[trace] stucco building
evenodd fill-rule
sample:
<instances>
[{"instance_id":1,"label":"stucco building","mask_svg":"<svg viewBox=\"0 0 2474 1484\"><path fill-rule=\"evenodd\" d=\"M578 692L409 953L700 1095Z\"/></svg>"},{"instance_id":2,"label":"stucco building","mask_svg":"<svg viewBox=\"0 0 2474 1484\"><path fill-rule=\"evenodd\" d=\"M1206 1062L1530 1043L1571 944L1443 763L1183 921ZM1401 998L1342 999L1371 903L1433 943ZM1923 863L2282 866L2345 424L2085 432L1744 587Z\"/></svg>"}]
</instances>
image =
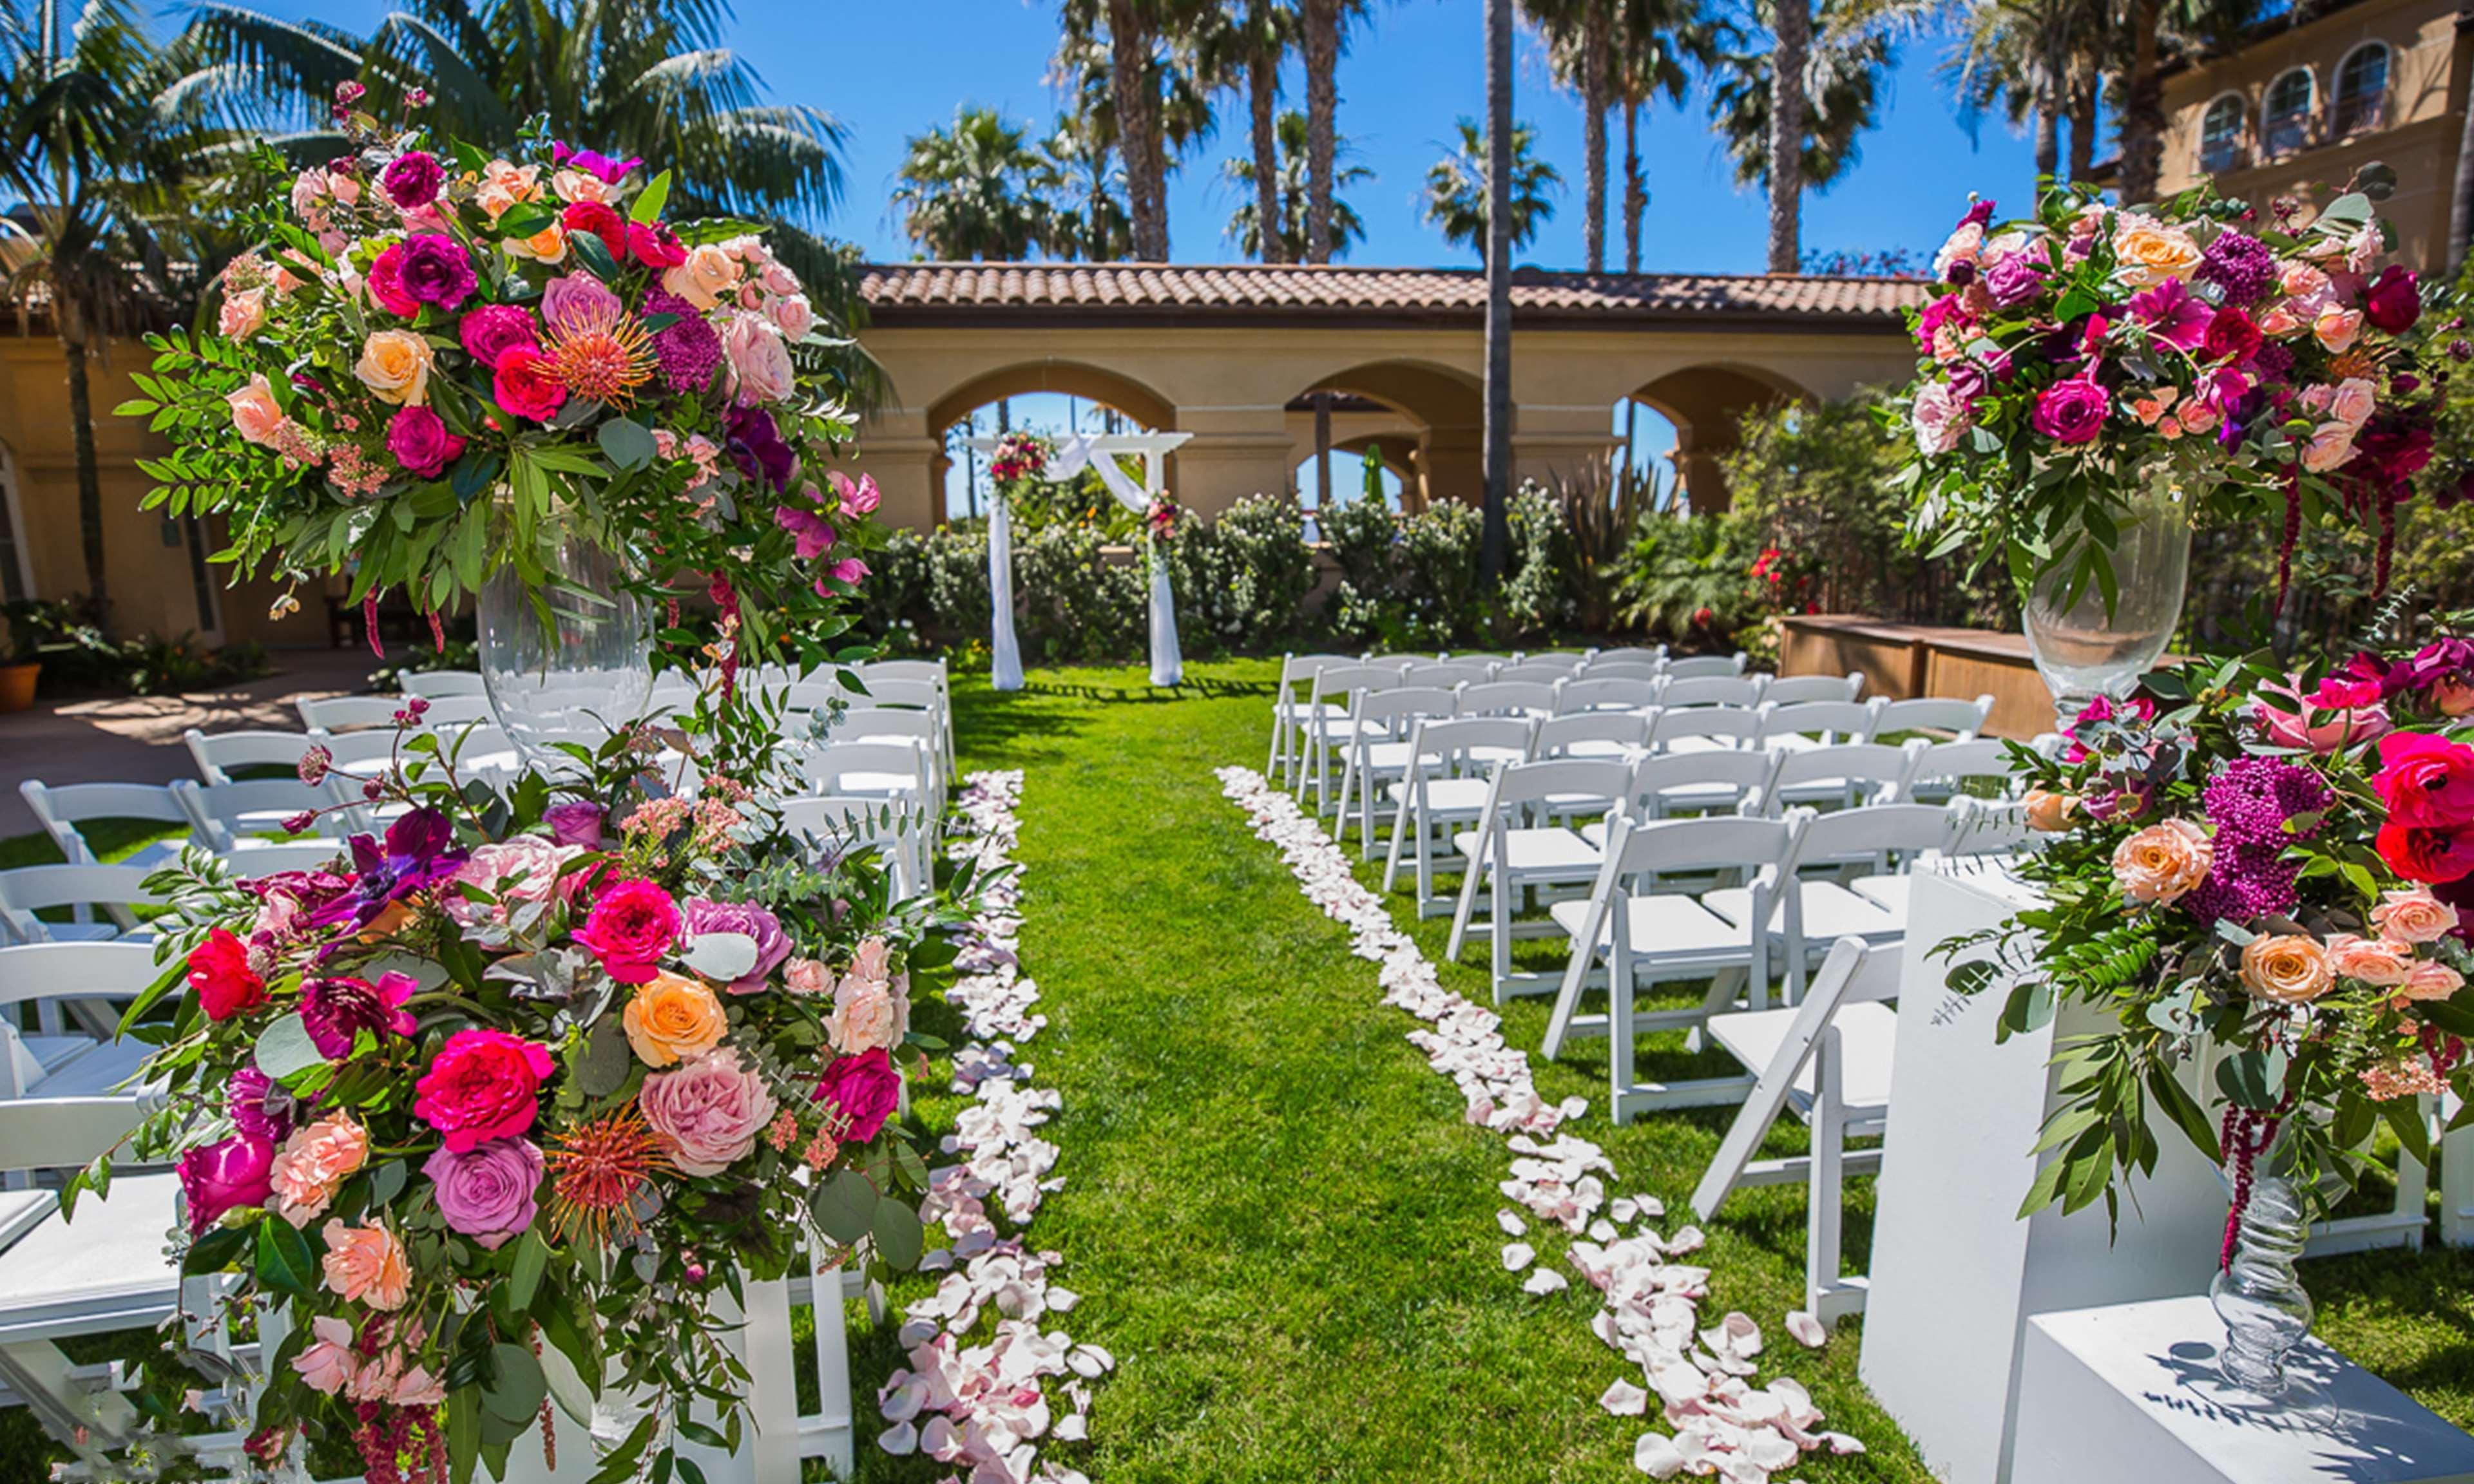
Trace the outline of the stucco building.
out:
<instances>
[{"instance_id":1,"label":"stucco building","mask_svg":"<svg viewBox=\"0 0 2474 1484\"><path fill-rule=\"evenodd\" d=\"M2358 0L2312 7L2254 28L2239 47L2223 55L2194 60L2169 73L2164 88L2170 122L2159 189L2168 196L2213 177L2221 192L2259 203L2312 186L2340 187L2361 164L2378 160L2395 169L2398 187L2381 209L2399 227L2401 257L2429 273L2444 269L2474 39L2460 0Z\"/></svg>"}]
</instances>

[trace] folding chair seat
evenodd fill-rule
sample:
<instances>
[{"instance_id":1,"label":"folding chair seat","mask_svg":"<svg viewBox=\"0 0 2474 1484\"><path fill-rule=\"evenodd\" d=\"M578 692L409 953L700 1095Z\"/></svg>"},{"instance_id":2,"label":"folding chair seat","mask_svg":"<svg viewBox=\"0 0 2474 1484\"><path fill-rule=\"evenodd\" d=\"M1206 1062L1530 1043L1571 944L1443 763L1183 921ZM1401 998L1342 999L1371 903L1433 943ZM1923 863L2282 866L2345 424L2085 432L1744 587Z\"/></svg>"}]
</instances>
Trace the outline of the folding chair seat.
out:
<instances>
[{"instance_id":1,"label":"folding chair seat","mask_svg":"<svg viewBox=\"0 0 2474 1484\"><path fill-rule=\"evenodd\" d=\"M1310 777L1319 816L1329 803L1331 753L1345 744L1348 733L1350 709L1357 692L1399 689L1406 662L1379 662L1366 664L1326 665L1316 669L1306 678L1308 696L1305 712L1298 723L1302 731L1304 755L1298 759L1293 797L1303 802Z\"/></svg>"},{"instance_id":2,"label":"folding chair seat","mask_svg":"<svg viewBox=\"0 0 2474 1484\"><path fill-rule=\"evenodd\" d=\"M406 708L406 698L388 696L344 696L322 698L298 698L294 706L305 729L313 732L348 732L367 729L395 730L397 716Z\"/></svg>"},{"instance_id":3,"label":"folding chair seat","mask_svg":"<svg viewBox=\"0 0 2474 1484\"><path fill-rule=\"evenodd\" d=\"M15 1007L16 1024L0 1018L0 1098L104 1094L133 1074L151 1048L142 1042L113 1041L122 1006L155 983L160 972L151 942L44 942L0 946L0 1007Z\"/></svg>"},{"instance_id":4,"label":"folding chair seat","mask_svg":"<svg viewBox=\"0 0 2474 1484\"><path fill-rule=\"evenodd\" d=\"M1788 807L1843 808L1894 797L1912 765L1912 744L1905 748L1879 743L1844 743L1780 752L1780 766L1770 797L1773 815Z\"/></svg>"},{"instance_id":5,"label":"folding chair seat","mask_svg":"<svg viewBox=\"0 0 2474 1484\"><path fill-rule=\"evenodd\" d=\"M155 869L176 862L191 824L168 786L128 783L92 783L53 786L30 778L20 783L21 798L69 864L100 864L101 856L78 826L98 820L142 821L179 827L182 837L149 843L118 863Z\"/></svg>"},{"instance_id":6,"label":"folding chair seat","mask_svg":"<svg viewBox=\"0 0 2474 1484\"><path fill-rule=\"evenodd\" d=\"M1661 707L1652 720L1651 744L1654 751L1665 753L1686 753L1714 750L1748 750L1757 746L1762 719L1757 710L1740 706L1705 706L1675 709Z\"/></svg>"},{"instance_id":7,"label":"folding chair seat","mask_svg":"<svg viewBox=\"0 0 2474 1484\"><path fill-rule=\"evenodd\" d=\"M1709 656L1681 658L1670 658L1665 661L1666 675L1675 680L1741 677L1746 673L1748 655L1738 650L1731 656Z\"/></svg>"},{"instance_id":8,"label":"folding chair seat","mask_svg":"<svg viewBox=\"0 0 2474 1484\"><path fill-rule=\"evenodd\" d=\"M1692 1209L1703 1221L1712 1218L1734 1188L1805 1180L1808 1189L1805 1309L1827 1326L1864 1307L1866 1279L1841 1273L1844 1177L1879 1172L1880 1152L1848 1150L1850 1140L1880 1137L1885 1126L1894 1080L1896 1016L1886 1002L1897 994L1900 956L1849 938L1836 941L1800 1006L1719 1015L1708 1020L1707 1037L1758 1075L1754 1087L1692 1197ZM1811 1128L1808 1155L1768 1160L1755 1158L1781 1113L1790 1113Z\"/></svg>"},{"instance_id":9,"label":"folding chair seat","mask_svg":"<svg viewBox=\"0 0 2474 1484\"><path fill-rule=\"evenodd\" d=\"M147 868L125 865L61 864L0 870L0 943L72 943L152 938L152 932L130 911L133 906L159 906L163 899L146 888ZM37 914L56 909L83 909L69 922L46 922Z\"/></svg>"},{"instance_id":10,"label":"folding chair seat","mask_svg":"<svg viewBox=\"0 0 2474 1484\"><path fill-rule=\"evenodd\" d=\"M1760 704L1767 677L1760 675L1710 674L1683 675L1671 667L1658 701L1661 707L1715 706L1753 707Z\"/></svg>"},{"instance_id":11,"label":"folding chair seat","mask_svg":"<svg viewBox=\"0 0 2474 1484\"><path fill-rule=\"evenodd\" d=\"M297 770L302 757L313 741L306 731L297 732L264 730L232 731L208 735L194 728L184 731L184 740L203 782L219 783L233 781L235 769L279 769L288 773Z\"/></svg>"},{"instance_id":12,"label":"folding chair seat","mask_svg":"<svg viewBox=\"0 0 2474 1484\"><path fill-rule=\"evenodd\" d=\"M1763 688L1762 701L1783 706L1812 702L1857 702L1861 696L1865 681L1861 672L1852 672L1844 676L1799 676L1775 678Z\"/></svg>"},{"instance_id":13,"label":"folding chair seat","mask_svg":"<svg viewBox=\"0 0 2474 1484\"><path fill-rule=\"evenodd\" d=\"M1273 701L1273 728L1265 777L1274 778L1285 777L1295 766L1295 759L1308 725L1317 713L1315 701L1298 697L1299 686L1311 686L1313 676L1322 668L1362 663L1359 658L1333 654L1283 655L1280 678Z\"/></svg>"},{"instance_id":14,"label":"folding chair seat","mask_svg":"<svg viewBox=\"0 0 2474 1484\"><path fill-rule=\"evenodd\" d=\"M1968 701L1944 698L1922 698L1888 702L1880 718L1878 734L1894 734L1916 730L1948 731L1955 740L1972 740L1978 734L1993 706L1993 697L1989 693Z\"/></svg>"},{"instance_id":15,"label":"folding chair seat","mask_svg":"<svg viewBox=\"0 0 2474 1484\"><path fill-rule=\"evenodd\" d=\"M950 673L943 658L905 659L870 661L850 667L874 693L880 681L924 683L932 687L935 701L930 708L937 714L942 731L941 749L945 774L950 778L956 770L956 750Z\"/></svg>"},{"instance_id":16,"label":"folding chair seat","mask_svg":"<svg viewBox=\"0 0 2474 1484\"><path fill-rule=\"evenodd\" d=\"M1977 794L1976 785L1986 785L1993 797L2009 797L2017 792L2020 781L2013 763L2009 744L1997 739L1977 738L1960 741L1928 742L1918 738L1908 777L1900 783L1899 796L1910 802L1942 802L1960 794Z\"/></svg>"},{"instance_id":17,"label":"folding chair seat","mask_svg":"<svg viewBox=\"0 0 2474 1484\"><path fill-rule=\"evenodd\" d=\"M1354 800L1361 843L1361 859L1372 860L1377 791L1405 777L1415 754L1410 735L1419 720L1454 716L1456 692L1447 688L1404 686L1391 690L1361 692L1353 696L1343 748L1343 776L1334 807L1334 840L1345 840Z\"/></svg>"},{"instance_id":18,"label":"folding chair seat","mask_svg":"<svg viewBox=\"0 0 2474 1484\"><path fill-rule=\"evenodd\" d=\"M448 697L486 696L485 682L477 670L430 670L403 672L399 678L404 695L420 697L434 703Z\"/></svg>"},{"instance_id":19,"label":"folding chair seat","mask_svg":"<svg viewBox=\"0 0 2474 1484\"><path fill-rule=\"evenodd\" d=\"M1735 874L1746 880L1756 911L1765 916L1793 847L1790 826L1782 821L1737 817L1641 822L1620 813L1613 819L1601 868L1586 900L1558 902L1550 911L1573 943L1540 1050L1551 1060L1576 1036L1606 1036L1610 1042L1610 1115L1620 1125L1643 1110L1731 1102L1750 1087L1750 1078L1727 1077L1664 1084L1639 1080L1637 1039L1641 1032L1693 1031L1748 993L1752 1009L1768 1008L1771 935L1730 921L1703 906L1676 878ZM1700 1004L1640 1012L1636 1007L1641 988L1677 980L1709 982ZM1607 1010L1584 1015L1581 997L1597 980L1602 959Z\"/></svg>"},{"instance_id":20,"label":"folding chair seat","mask_svg":"<svg viewBox=\"0 0 2474 1484\"><path fill-rule=\"evenodd\" d=\"M1497 769L1477 828L1453 834L1452 850L1466 863L1446 955L1457 960L1469 934L1480 886L1488 895L1488 920L1474 929L1489 939L1492 983L1497 1004L1514 993L1543 993L1554 976L1512 970L1511 945L1514 936L1549 936L1564 930L1555 919L1516 924L1513 906L1517 899L1587 885L1597 876L1602 851L1566 825L1536 821L1566 819L1589 808L1607 813L1622 806L1633 776L1632 765L1614 760L1567 758L1509 764Z\"/></svg>"},{"instance_id":21,"label":"folding chair seat","mask_svg":"<svg viewBox=\"0 0 2474 1484\"><path fill-rule=\"evenodd\" d=\"M1893 907L1859 894L1832 875L1885 876L1944 845L1950 832L1950 811L1936 806L1883 802L1817 816L1800 811L1794 817L1789 861L1776 892L1764 895L1771 907L1765 922L1784 966L1791 994L1801 994L1812 954L1838 938L1853 937L1877 945L1904 939L1908 920L1903 904ZM1754 894L1740 889L1723 889L1703 895L1703 903L1738 925L1751 925L1758 906Z\"/></svg>"},{"instance_id":22,"label":"folding chair seat","mask_svg":"<svg viewBox=\"0 0 2474 1484\"><path fill-rule=\"evenodd\" d=\"M1384 892L1392 892L1405 849L1414 849L1416 901L1420 918L1450 907L1434 893L1436 831L1484 820L1494 768L1529 757L1538 722L1511 717L1420 718L1411 732L1406 775L1385 790L1394 804L1394 823L1386 862Z\"/></svg>"},{"instance_id":23,"label":"folding chair seat","mask_svg":"<svg viewBox=\"0 0 2474 1484\"><path fill-rule=\"evenodd\" d=\"M1555 708L1558 715L1602 711L1647 713L1657 706L1659 685L1655 681L1641 679L1605 678L1587 673L1581 678L1566 680L1558 686Z\"/></svg>"},{"instance_id":24,"label":"folding chair seat","mask_svg":"<svg viewBox=\"0 0 2474 1484\"><path fill-rule=\"evenodd\" d=\"M1887 702L1820 701L1780 704L1765 690L1761 706L1762 726L1759 744L1768 749L1789 751L1872 741L1876 734L1878 715Z\"/></svg>"}]
</instances>

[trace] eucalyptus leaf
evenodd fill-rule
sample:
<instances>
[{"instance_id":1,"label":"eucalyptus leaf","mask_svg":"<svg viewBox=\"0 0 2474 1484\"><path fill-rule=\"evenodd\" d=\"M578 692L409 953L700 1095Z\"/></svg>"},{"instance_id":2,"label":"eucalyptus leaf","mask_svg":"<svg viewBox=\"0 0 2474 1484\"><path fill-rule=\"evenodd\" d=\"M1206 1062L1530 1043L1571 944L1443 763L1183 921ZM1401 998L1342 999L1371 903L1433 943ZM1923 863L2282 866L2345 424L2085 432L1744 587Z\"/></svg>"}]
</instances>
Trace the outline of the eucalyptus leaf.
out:
<instances>
[{"instance_id":1,"label":"eucalyptus leaf","mask_svg":"<svg viewBox=\"0 0 2474 1484\"><path fill-rule=\"evenodd\" d=\"M748 973L757 962L758 948L754 939L746 934L731 932L701 933L691 941L681 956L686 965L709 980L727 983Z\"/></svg>"},{"instance_id":2,"label":"eucalyptus leaf","mask_svg":"<svg viewBox=\"0 0 2474 1484\"><path fill-rule=\"evenodd\" d=\"M542 1364L527 1346L502 1341L491 1347L491 1364L494 1379L484 1393L484 1402L490 1414L509 1422L530 1422L537 1414L548 1392Z\"/></svg>"},{"instance_id":3,"label":"eucalyptus leaf","mask_svg":"<svg viewBox=\"0 0 2474 1484\"><path fill-rule=\"evenodd\" d=\"M312 1041L300 1014L295 1013L279 1017L261 1032L255 1049L255 1060L258 1069L271 1079L278 1081L324 1065L327 1060Z\"/></svg>"},{"instance_id":4,"label":"eucalyptus leaf","mask_svg":"<svg viewBox=\"0 0 2474 1484\"><path fill-rule=\"evenodd\" d=\"M844 1245L855 1243L871 1232L875 1211L881 1198L875 1185L857 1170L843 1167L820 1185L811 1198L811 1208L820 1229L834 1240Z\"/></svg>"}]
</instances>

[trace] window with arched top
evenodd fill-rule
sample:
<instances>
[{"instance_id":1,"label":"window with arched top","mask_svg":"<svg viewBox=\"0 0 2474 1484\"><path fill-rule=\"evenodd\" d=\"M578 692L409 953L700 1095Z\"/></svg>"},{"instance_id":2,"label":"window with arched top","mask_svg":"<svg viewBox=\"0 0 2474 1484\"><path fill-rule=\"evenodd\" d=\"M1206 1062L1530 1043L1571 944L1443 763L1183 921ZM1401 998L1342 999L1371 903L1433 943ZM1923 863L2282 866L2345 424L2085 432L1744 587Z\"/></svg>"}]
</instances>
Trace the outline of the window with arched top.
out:
<instances>
[{"instance_id":1,"label":"window with arched top","mask_svg":"<svg viewBox=\"0 0 2474 1484\"><path fill-rule=\"evenodd\" d=\"M2315 91L2312 74L2306 68L2295 68L2278 77L2268 89L2262 116L2262 142L2265 155L2273 157L2297 152L2307 144Z\"/></svg>"},{"instance_id":2,"label":"window with arched top","mask_svg":"<svg viewBox=\"0 0 2474 1484\"><path fill-rule=\"evenodd\" d=\"M2240 95L2228 94L2213 102L2202 118L2198 156L2200 173L2214 175L2238 168L2242 161L2241 156L2244 120L2244 107Z\"/></svg>"},{"instance_id":3,"label":"window with arched top","mask_svg":"<svg viewBox=\"0 0 2474 1484\"><path fill-rule=\"evenodd\" d=\"M2330 130L2333 136L2341 137L2384 128L2389 63L2389 49L2385 43L2374 41L2363 44L2345 56L2339 69L2331 111Z\"/></svg>"}]
</instances>

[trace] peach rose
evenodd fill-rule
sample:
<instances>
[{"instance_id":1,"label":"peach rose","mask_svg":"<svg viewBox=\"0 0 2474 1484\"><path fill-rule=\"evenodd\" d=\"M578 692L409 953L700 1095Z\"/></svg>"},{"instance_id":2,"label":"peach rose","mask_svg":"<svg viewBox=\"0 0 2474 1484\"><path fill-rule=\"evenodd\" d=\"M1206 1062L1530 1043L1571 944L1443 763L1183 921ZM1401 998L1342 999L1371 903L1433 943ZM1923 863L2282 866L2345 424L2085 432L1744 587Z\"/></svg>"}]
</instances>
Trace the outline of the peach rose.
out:
<instances>
[{"instance_id":1,"label":"peach rose","mask_svg":"<svg viewBox=\"0 0 2474 1484\"><path fill-rule=\"evenodd\" d=\"M2382 901L2370 911L2370 922L2383 937L2398 943L2413 945L2432 943L2457 929L2461 919L2455 906L2438 900L2427 886L2407 890L2391 889L2384 893Z\"/></svg>"},{"instance_id":2,"label":"peach rose","mask_svg":"<svg viewBox=\"0 0 2474 1484\"><path fill-rule=\"evenodd\" d=\"M228 293L219 309L218 331L227 338L239 339L254 335L265 323L265 289L259 288Z\"/></svg>"},{"instance_id":3,"label":"peach rose","mask_svg":"<svg viewBox=\"0 0 2474 1484\"><path fill-rule=\"evenodd\" d=\"M667 1066L702 1056L719 1043L728 1026L720 1000L701 982L664 970L636 990L621 1017L626 1036L639 1058L650 1066Z\"/></svg>"},{"instance_id":4,"label":"peach rose","mask_svg":"<svg viewBox=\"0 0 2474 1484\"><path fill-rule=\"evenodd\" d=\"M2284 338L2294 334L2305 327L2305 322L2287 306L2280 304L2271 307L2257 321L2263 334L2270 338Z\"/></svg>"},{"instance_id":5,"label":"peach rose","mask_svg":"<svg viewBox=\"0 0 2474 1484\"><path fill-rule=\"evenodd\" d=\"M2303 467L2314 472L2327 472L2343 465L2353 457L2356 427L2343 421L2330 421L2319 424L2311 435L2302 456Z\"/></svg>"},{"instance_id":6,"label":"peach rose","mask_svg":"<svg viewBox=\"0 0 2474 1484\"><path fill-rule=\"evenodd\" d=\"M663 279L665 290L688 299L702 311L714 308L726 297L734 294L742 272L741 265L717 245L706 244L690 249L685 262L667 270Z\"/></svg>"},{"instance_id":7,"label":"peach rose","mask_svg":"<svg viewBox=\"0 0 2474 1484\"><path fill-rule=\"evenodd\" d=\"M537 199L541 193L538 178L540 167L536 165L518 166L503 158L492 160L483 170L474 200L494 222L517 203Z\"/></svg>"},{"instance_id":8,"label":"peach rose","mask_svg":"<svg viewBox=\"0 0 2474 1484\"><path fill-rule=\"evenodd\" d=\"M2329 288L2330 281L2325 272L2307 263L2292 262L2283 267L2279 279L2279 290L2287 297L2292 299L2308 299Z\"/></svg>"},{"instance_id":9,"label":"peach rose","mask_svg":"<svg viewBox=\"0 0 2474 1484\"><path fill-rule=\"evenodd\" d=\"M2359 334L2364 319L2362 311L2343 308L2332 303L2321 308L2313 320L2313 333L2330 353L2341 353L2353 343Z\"/></svg>"},{"instance_id":10,"label":"peach rose","mask_svg":"<svg viewBox=\"0 0 2474 1484\"><path fill-rule=\"evenodd\" d=\"M247 385L226 395L235 431L246 441L264 446L274 446L276 436L285 419L270 382L263 373L253 374Z\"/></svg>"},{"instance_id":11,"label":"peach rose","mask_svg":"<svg viewBox=\"0 0 2474 1484\"><path fill-rule=\"evenodd\" d=\"M2416 963L2390 1001L2401 1006L2404 1002L2444 1000L2453 997L2464 985L2463 975L2444 963L2427 960Z\"/></svg>"},{"instance_id":12,"label":"peach rose","mask_svg":"<svg viewBox=\"0 0 2474 1484\"><path fill-rule=\"evenodd\" d=\"M2126 282L2151 286L2170 278L2182 278L2199 264L2202 251L2186 231L2143 215L2124 214L2113 239L2118 275Z\"/></svg>"},{"instance_id":13,"label":"peach rose","mask_svg":"<svg viewBox=\"0 0 2474 1484\"><path fill-rule=\"evenodd\" d=\"M2149 826L2122 841L2113 857L2113 871L2126 899L2133 903L2170 904L2196 887L2207 875L2213 861L2212 842L2203 827L2187 820L2171 819Z\"/></svg>"},{"instance_id":14,"label":"peach rose","mask_svg":"<svg viewBox=\"0 0 2474 1484\"><path fill-rule=\"evenodd\" d=\"M786 986L790 993L803 995L815 995L829 993L834 987L833 975L827 966L817 960L794 957L788 964L785 970Z\"/></svg>"},{"instance_id":15,"label":"peach rose","mask_svg":"<svg viewBox=\"0 0 2474 1484\"><path fill-rule=\"evenodd\" d=\"M370 336L354 368L355 376L382 400L400 405L424 404L435 352L423 336L407 329L380 330Z\"/></svg>"},{"instance_id":16,"label":"peach rose","mask_svg":"<svg viewBox=\"0 0 2474 1484\"><path fill-rule=\"evenodd\" d=\"M2256 936L2242 951L2241 977L2253 996L2283 1005L2300 1005L2316 999L2333 989L2334 975L2327 948L2306 933Z\"/></svg>"},{"instance_id":17,"label":"peach rose","mask_svg":"<svg viewBox=\"0 0 2474 1484\"><path fill-rule=\"evenodd\" d=\"M293 1132L274 1159L268 1175L275 1194L269 1209L301 1230L331 1204L345 1180L365 1166L370 1147L368 1132L340 1112Z\"/></svg>"},{"instance_id":18,"label":"peach rose","mask_svg":"<svg viewBox=\"0 0 2474 1484\"><path fill-rule=\"evenodd\" d=\"M2454 677L2443 677L2434 688L2434 696L2441 711L2448 716L2461 718L2474 713L2474 686Z\"/></svg>"},{"instance_id":19,"label":"peach rose","mask_svg":"<svg viewBox=\"0 0 2474 1484\"><path fill-rule=\"evenodd\" d=\"M2041 832L2053 833L2069 829L2079 811L2079 801L2076 796L2039 788L2029 788L2025 799L2025 816L2028 827Z\"/></svg>"},{"instance_id":20,"label":"peach rose","mask_svg":"<svg viewBox=\"0 0 2474 1484\"><path fill-rule=\"evenodd\" d=\"M400 1308L408 1298L411 1274L405 1253L398 1237L384 1227L374 1224L352 1228L331 1218L321 1231L327 1250L322 1261L325 1285L348 1303L364 1303L383 1312Z\"/></svg>"},{"instance_id":21,"label":"peach rose","mask_svg":"<svg viewBox=\"0 0 2474 1484\"><path fill-rule=\"evenodd\" d=\"M2337 976L2379 987L2391 987L2405 983L2415 962L2410 945L2385 938L2367 938L2348 933L2333 934L2326 945L2330 967Z\"/></svg>"},{"instance_id":22,"label":"peach rose","mask_svg":"<svg viewBox=\"0 0 2474 1484\"><path fill-rule=\"evenodd\" d=\"M2355 377L2346 379L2337 385L2330 399L2330 413L2337 420L2360 428L2376 409L2376 390L2372 382L2365 378Z\"/></svg>"},{"instance_id":23,"label":"peach rose","mask_svg":"<svg viewBox=\"0 0 2474 1484\"><path fill-rule=\"evenodd\" d=\"M511 256L551 264L563 261L568 251L567 234L561 227L553 223L528 237L520 239L510 238L503 240L502 247Z\"/></svg>"},{"instance_id":24,"label":"peach rose","mask_svg":"<svg viewBox=\"0 0 2474 1484\"><path fill-rule=\"evenodd\" d=\"M570 203L581 202L606 202L611 188L609 184L591 173L569 169L556 170L551 179L552 191L563 201Z\"/></svg>"},{"instance_id":25,"label":"peach rose","mask_svg":"<svg viewBox=\"0 0 2474 1484\"><path fill-rule=\"evenodd\" d=\"M358 1371L359 1360L352 1349L354 1338L351 1326L339 1316L322 1315L311 1320L311 1331L315 1338L291 1363L307 1387L330 1397L340 1392Z\"/></svg>"}]
</instances>

